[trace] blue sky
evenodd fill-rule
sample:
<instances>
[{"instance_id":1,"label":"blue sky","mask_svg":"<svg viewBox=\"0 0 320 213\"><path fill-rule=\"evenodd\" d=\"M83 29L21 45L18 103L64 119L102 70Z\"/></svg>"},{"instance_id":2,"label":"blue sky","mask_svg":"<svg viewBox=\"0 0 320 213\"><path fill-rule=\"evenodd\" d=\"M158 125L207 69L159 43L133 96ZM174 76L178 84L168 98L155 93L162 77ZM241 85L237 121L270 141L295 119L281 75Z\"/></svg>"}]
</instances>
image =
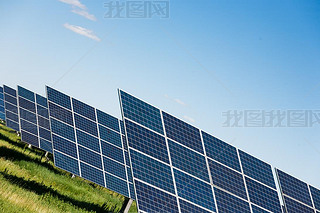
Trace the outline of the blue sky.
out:
<instances>
[{"instance_id":1,"label":"blue sky","mask_svg":"<svg viewBox=\"0 0 320 213\"><path fill-rule=\"evenodd\" d=\"M169 18L162 18L156 15L142 19L105 17L108 10L103 4L111 1L67 0L35 1L12 0L0 2L0 66L2 83L14 87L18 84L44 95L44 85L49 85L102 110L121 118L116 88L121 88L257 157L315 186L320 188L320 160L319 123L306 127L223 127L226 118L222 113L230 110L257 110L265 112L272 110L279 110L286 113L290 110L320 110L320 12L320 1L231 1L169 1Z\"/></svg>"}]
</instances>

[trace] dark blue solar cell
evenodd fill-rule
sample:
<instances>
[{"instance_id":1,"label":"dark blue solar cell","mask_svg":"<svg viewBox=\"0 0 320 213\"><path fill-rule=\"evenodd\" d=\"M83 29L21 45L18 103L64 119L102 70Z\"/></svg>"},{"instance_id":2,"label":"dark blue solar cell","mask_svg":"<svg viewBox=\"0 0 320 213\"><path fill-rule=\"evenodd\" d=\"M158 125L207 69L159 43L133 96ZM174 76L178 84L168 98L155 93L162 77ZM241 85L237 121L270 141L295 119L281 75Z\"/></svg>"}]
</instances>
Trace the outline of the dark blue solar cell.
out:
<instances>
[{"instance_id":1,"label":"dark blue solar cell","mask_svg":"<svg viewBox=\"0 0 320 213\"><path fill-rule=\"evenodd\" d=\"M54 89L47 86L47 94L48 100L64 107L70 110L71 110L71 102L70 97Z\"/></svg>"},{"instance_id":2,"label":"dark blue solar cell","mask_svg":"<svg viewBox=\"0 0 320 213\"><path fill-rule=\"evenodd\" d=\"M170 140L168 140L169 147L170 151L171 161L172 159L172 165L195 176L200 178L205 181L210 182L209 177L206 161L205 157L197 153L178 144Z\"/></svg>"},{"instance_id":3,"label":"dark blue solar cell","mask_svg":"<svg viewBox=\"0 0 320 213\"><path fill-rule=\"evenodd\" d=\"M101 155L89 150L90 149L83 148L85 147L78 146L79 154L79 159L84 162L89 164L100 169L102 169L102 162Z\"/></svg>"},{"instance_id":4,"label":"dark blue solar cell","mask_svg":"<svg viewBox=\"0 0 320 213\"><path fill-rule=\"evenodd\" d=\"M254 205L251 205L252 209L252 212L255 213L269 213L269 211L267 211Z\"/></svg>"},{"instance_id":5,"label":"dark blue solar cell","mask_svg":"<svg viewBox=\"0 0 320 213\"><path fill-rule=\"evenodd\" d=\"M209 164L210 170L212 176L213 184L222 188L236 195L245 199L247 199L247 196L243 178L242 174L241 174L226 167L216 162L209 160Z\"/></svg>"},{"instance_id":6,"label":"dark blue solar cell","mask_svg":"<svg viewBox=\"0 0 320 213\"><path fill-rule=\"evenodd\" d=\"M55 151L53 157L54 155L54 160L55 166L56 166L71 173L79 176L79 166L78 161L70 157L59 152Z\"/></svg>"},{"instance_id":7,"label":"dark blue solar cell","mask_svg":"<svg viewBox=\"0 0 320 213\"><path fill-rule=\"evenodd\" d=\"M97 110L97 114L98 122L99 123L118 132L119 132L119 126L118 119L110 115L99 110Z\"/></svg>"},{"instance_id":8,"label":"dark blue solar cell","mask_svg":"<svg viewBox=\"0 0 320 213\"><path fill-rule=\"evenodd\" d=\"M282 213L281 208L281 207L277 191L269 188L251 179L246 177L246 183L250 199L250 203L251 202L271 211L275 213Z\"/></svg>"},{"instance_id":9,"label":"dark blue solar cell","mask_svg":"<svg viewBox=\"0 0 320 213\"><path fill-rule=\"evenodd\" d=\"M19 110L20 114L20 118L21 118L25 120L34 123L32 124L37 124L36 114L24 109L20 108Z\"/></svg>"},{"instance_id":10,"label":"dark blue solar cell","mask_svg":"<svg viewBox=\"0 0 320 213\"><path fill-rule=\"evenodd\" d=\"M6 118L16 122L18 123L19 121L19 116L18 115L7 110L5 114L6 114Z\"/></svg>"},{"instance_id":11,"label":"dark blue solar cell","mask_svg":"<svg viewBox=\"0 0 320 213\"><path fill-rule=\"evenodd\" d=\"M105 173L106 182L106 186L107 188L112 190L123 195L127 197L129 197L128 186L127 182L109 174Z\"/></svg>"},{"instance_id":12,"label":"dark blue solar cell","mask_svg":"<svg viewBox=\"0 0 320 213\"><path fill-rule=\"evenodd\" d=\"M17 105L17 98L15 97L10 96L12 95L4 94L4 99L5 101L10 103L14 105Z\"/></svg>"},{"instance_id":13,"label":"dark blue solar cell","mask_svg":"<svg viewBox=\"0 0 320 213\"><path fill-rule=\"evenodd\" d=\"M5 109L15 113L18 114L18 107L9 103L6 102L5 105Z\"/></svg>"},{"instance_id":14,"label":"dark blue solar cell","mask_svg":"<svg viewBox=\"0 0 320 213\"><path fill-rule=\"evenodd\" d=\"M23 108L34 113L36 113L36 110L35 103L29 101L23 98L19 97L19 107L22 108Z\"/></svg>"},{"instance_id":15,"label":"dark blue solar cell","mask_svg":"<svg viewBox=\"0 0 320 213\"><path fill-rule=\"evenodd\" d=\"M202 135L204 143L207 156L230 167L240 172L241 172L241 170L238 156L236 148L222 141L221 140L202 131Z\"/></svg>"},{"instance_id":16,"label":"dark blue solar cell","mask_svg":"<svg viewBox=\"0 0 320 213\"><path fill-rule=\"evenodd\" d=\"M124 134L125 134L124 122L122 120L120 121L121 133Z\"/></svg>"},{"instance_id":17,"label":"dark blue solar cell","mask_svg":"<svg viewBox=\"0 0 320 213\"><path fill-rule=\"evenodd\" d=\"M48 108L48 103L47 98L44 97L40 95L36 94L36 103L42 106L43 107Z\"/></svg>"},{"instance_id":18,"label":"dark blue solar cell","mask_svg":"<svg viewBox=\"0 0 320 213\"><path fill-rule=\"evenodd\" d=\"M315 208L319 210L320 210L320 190L312 186L310 186L310 189L314 204Z\"/></svg>"},{"instance_id":19,"label":"dark blue solar cell","mask_svg":"<svg viewBox=\"0 0 320 213\"><path fill-rule=\"evenodd\" d=\"M39 135L40 137L49 141L51 141L51 132L48 130L44 129L40 127L39 128Z\"/></svg>"},{"instance_id":20,"label":"dark blue solar cell","mask_svg":"<svg viewBox=\"0 0 320 213\"><path fill-rule=\"evenodd\" d=\"M5 114L1 112L0 113L0 119L5 120Z\"/></svg>"},{"instance_id":21,"label":"dark blue solar cell","mask_svg":"<svg viewBox=\"0 0 320 213\"><path fill-rule=\"evenodd\" d=\"M26 121L22 120L20 120L21 129L26 131L35 135L38 135L38 130L36 125Z\"/></svg>"},{"instance_id":22,"label":"dark blue solar cell","mask_svg":"<svg viewBox=\"0 0 320 213\"><path fill-rule=\"evenodd\" d=\"M122 143L120 134L110 129L104 127L100 125L99 126L99 130L100 138L103 140L113 144L121 148L122 148Z\"/></svg>"},{"instance_id":23,"label":"dark blue solar cell","mask_svg":"<svg viewBox=\"0 0 320 213\"><path fill-rule=\"evenodd\" d=\"M0 99L0 106L3 106L4 108L4 100ZM1 98L1 97L0 96L0 98Z\"/></svg>"},{"instance_id":24,"label":"dark blue solar cell","mask_svg":"<svg viewBox=\"0 0 320 213\"><path fill-rule=\"evenodd\" d=\"M129 183L130 197L131 198L135 200L136 200L134 186L133 184Z\"/></svg>"},{"instance_id":25,"label":"dark blue solar cell","mask_svg":"<svg viewBox=\"0 0 320 213\"><path fill-rule=\"evenodd\" d=\"M286 196L284 196L285 205L286 207L287 213L314 213L314 210L298 202L293 200Z\"/></svg>"},{"instance_id":26,"label":"dark blue solar cell","mask_svg":"<svg viewBox=\"0 0 320 213\"><path fill-rule=\"evenodd\" d=\"M13 89L5 85L4 84L3 89L4 93L7 93L15 97L16 97L16 90Z\"/></svg>"},{"instance_id":27,"label":"dark blue solar cell","mask_svg":"<svg viewBox=\"0 0 320 213\"><path fill-rule=\"evenodd\" d=\"M4 100L4 94L2 93L0 93L0 99Z\"/></svg>"},{"instance_id":28,"label":"dark blue solar cell","mask_svg":"<svg viewBox=\"0 0 320 213\"><path fill-rule=\"evenodd\" d=\"M74 114L75 121L75 125L77 128L86 132L97 137L98 137L97 124L94 122L90 120L76 114Z\"/></svg>"},{"instance_id":29,"label":"dark blue solar cell","mask_svg":"<svg viewBox=\"0 0 320 213\"><path fill-rule=\"evenodd\" d=\"M163 118L167 137L168 137L192 149L201 153L203 153L202 141L201 140L200 133L199 129L196 128L172 116L164 112L163 113Z\"/></svg>"},{"instance_id":30,"label":"dark blue solar cell","mask_svg":"<svg viewBox=\"0 0 320 213\"><path fill-rule=\"evenodd\" d=\"M80 162L81 173L81 177L85 178L86 179L104 187L105 187L104 179L103 175L103 171L100 170L88 165L84 163Z\"/></svg>"},{"instance_id":31,"label":"dark blue solar cell","mask_svg":"<svg viewBox=\"0 0 320 213\"><path fill-rule=\"evenodd\" d=\"M179 199L180 209L181 209L181 213L210 213L210 212L206 210L192 204L183 200Z\"/></svg>"},{"instance_id":32,"label":"dark blue solar cell","mask_svg":"<svg viewBox=\"0 0 320 213\"><path fill-rule=\"evenodd\" d=\"M115 146L105 142L101 141L102 154L117 161L121 163L124 163L123 154L123 150Z\"/></svg>"},{"instance_id":33,"label":"dark blue solar cell","mask_svg":"<svg viewBox=\"0 0 320 213\"><path fill-rule=\"evenodd\" d=\"M122 142L124 150L128 150L128 148L126 138L123 134L122 137Z\"/></svg>"},{"instance_id":34,"label":"dark blue solar cell","mask_svg":"<svg viewBox=\"0 0 320 213\"><path fill-rule=\"evenodd\" d=\"M270 165L246 153L240 150L239 149L239 153L243 169L244 174L245 174L269 186L275 189L276 189L274 178L271 167Z\"/></svg>"},{"instance_id":35,"label":"dark blue solar cell","mask_svg":"<svg viewBox=\"0 0 320 213\"><path fill-rule=\"evenodd\" d=\"M13 121L6 119L6 126L16 131L20 131L19 125L20 124Z\"/></svg>"},{"instance_id":36,"label":"dark blue solar cell","mask_svg":"<svg viewBox=\"0 0 320 213\"><path fill-rule=\"evenodd\" d=\"M73 111L83 116L96 122L96 120L95 109L92 107L84 103L73 98L72 97Z\"/></svg>"},{"instance_id":37,"label":"dark blue solar cell","mask_svg":"<svg viewBox=\"0 0 320 213\"><path fill-rule=\"evenodd\" d=\"M4 105L1 105L0 108L0 112L2 113L6 112L5 111Z\"/></svg>"},{"instance_id":38,"label":"dark blue solar cell","mask_svg":"<svg viewBox=\"0 0 320 213\"><path fill-rule=\"evenodd\" d=\"M50 102L49 101L49 106L50 116L55 118L59 120L68 124L73 125L73 117L72 112L61 107L57 105Z\"/></svg>"},{"instance_id":39,"label":"dark blue solar cell","mask_svg":"<svg viewBox=\"0 0 320 213\"><path fill-rule=\"evenodd\" d=\"M49 118L49 116L48 109L40 106L41 105L37 105L37 114L45 118Z\"/></svg>"},{"instance_id":40,"label":"dark blue solar cell","mask_svg":"<svg viewBox=\"0 0 320 213\"><path fill-rule=\"evenodd\" d=\"M296 178L285 173L280 170L276 169L277 172L280 184L281 189L284 194L289 196L310 206L312 206L311 199L309 192L309 190L307 184L301 181Z\"/></svg>"},{"instance_id":41,"label":"dark blue solar cell","mask_svg":"<svg viewBox=\"0 0 320 213\"><path fill-rule=\"evenodd\" d=\"M39 126L48 130L50 130L50 124L49 120L42 117L38 116L38 124Z\"/></svg>"},{"instance_id":42,"label":"dark blue solar cell","mask_svg":"<svg viewBox=\"0 0 320 213\"><path fill-rule=\"evenodd\" d=\"M134 177L151 184L164 190L173 193L175 193L173 181L173 179L170 166L164 164L150 158L133 150L130 150L130 154L134 176Z\"/></svg>"},{"instance_id":43,"label":"dark blue solar cell","mask_svg":"<svg viewBox=\"0 0 320 213\"><path fill-rule=\"evenodd\" d=\"M107 172L123 179L126 180L126 175L125 166L116 161L104 157L103 160L104 166L104 170Z\"/></svg>"},{"instance_id":44,"label":"dark blue solar cell","mask_svg":"<svg viewBox=\"0 0 320 213\"><path fill-rule=\"evenodd\" d=\"M75 135L74 128L59 121L54 119L50 119L51 123L51 128L52 132L63 137L75 142Z\"/></svg>"},{"instance_id":45,"label":"dark blue solar cell","mask_svg":"<svg viewBox=\"0 0 320 213\"><path fill-rule=\"evenodd\" d=\"M40 139L40 148L48 152L53 153L52 148L52 144L51 142L44 139Z\"/></svg>"},{"instance_id":46,"label":"dark blue solar cell","mask_svg":"<svg viewBox=\"0 0 320 213\"><path fill-rule=\"evenodd\" d=\"M125 157L126 165L129 165L130 167L129 155L127 151L123 152L125 153Z\"/></svg>"},{"instance_id":47,"label":"dark blue solar cell","mask_svg":"<svg viewBox=\"0 0 320 213\"><path fill-rule=\"evenodd\" d=\"M124 117L128 118L134 121L159 133L163 134L163 129L161 117L160 110L134 97L122 91L120 91L120 95Z\"/></svg>"},{"instance_id":48,"label":"dark blue solar cell","mask_svg":"<svg viewBox=\"0 0 320 213\"><path fill-rule=\"evenodd\" d=\"M167 150L166 142L164 137L155 133L129 121L130 120L126 120L125 124L126 126L127 135L127 139L131 148L134 148L147 154L154 157L167 163L169 163L168 153Z\"/></svg>"},{"instance_id":49,"label":"dark blue solar cell","mask_svg":"<svg viewBox=\"0 0 320 213\"><path fill-rule=\"evenodd\" d=\"M217 205L219 213L248 213L252 212L250 210L249 203L238 198L230 194L216 188L214 188Z\"/></svg>"},{"instance_id":50,"label":"dark blue solar cell","mask_svg":"<svg viewBox=\"0 0 320 213\"><path fill-rule=\"evenodd\" d=\"M82 145L88 148L97 152L100 152L100 148L99 139L88 134L82 131L78 130L76 130L77 134L77 143Z\"/></svg>"},{"instance_id":51,"label":"dark blue solar cell","mask_svg":"<svg viewBox=\"0 0 320 213\"><path fill-rule=\"evenodd\" d=\"M142 183L138 181L135 181L135 185L137 194L136 195L138 202L138 209L149 213L169 212L172 213L177 213L179 212L176 197L164 192L152 187Z\"/></svg>"},{"instance_id":52,"label":"dark blue solar cell","mask_svg":"<svg viewBox=\"0 0 320 213\"><path fill-rule=\"evenodd\" d=\"M212 189L210 185L203 182L186 174L175 169L174 168L174 173L178 195L183 198L188 200L194 203L204 207L210 210L215 211L215 206L213 196ZM135 173L134 171L134 176L136 177Z\"/></svg>"},{"instance_id":53,"label":"dark blue solar cell","mask_svg":"<svg viewBox=\"0 0 320 213\"><path fill-rule=\"evenodd\" d=\"M3 87L0 86L0 93L3 93Z\"/></svg>"},{"instance_id":54,"label":"dark blue solar cell","mask_svg":"<svg viewBox=\"0 0 320 213\"><path fill-rule=\"evenodd\" d=\"M31 91L19 86L18 87L18 95L30 101L35 102L35 94Z\"/></svg>"},{"instance_id":55,"label":"dark blue solar cell","mask_svg":"<svg viewBox=\"0 0 320 213\"><path fill-rule=\"evenodd\" d=\"M34 146L39 147L39 144L38 137L29 133L25 131L21 130L21 140L25 142Z\"/></svg>"},{"instance_id":56,"label":"dark blue solar cell","mask_svg":"<svg viewBox=\"0 0 320 213\"><path fill-rule=\"evenodd\" d=\"M76 144L72 142L71 142L53 134L52 136L53 146L54 149L59 151L72 157L77 158L77 151Z\"/></svg>"},{"instance_id":57,"label":"dark blue solar cell","mask_svg":"<svg viewBox=\"0 0 320 213\"><path fill-rule=\"evenodd\" d=\"M131 167L127 167L128 180L129 182L133 182L132 173L131 169L129 168Z\"/></svg>"}]
</instances>

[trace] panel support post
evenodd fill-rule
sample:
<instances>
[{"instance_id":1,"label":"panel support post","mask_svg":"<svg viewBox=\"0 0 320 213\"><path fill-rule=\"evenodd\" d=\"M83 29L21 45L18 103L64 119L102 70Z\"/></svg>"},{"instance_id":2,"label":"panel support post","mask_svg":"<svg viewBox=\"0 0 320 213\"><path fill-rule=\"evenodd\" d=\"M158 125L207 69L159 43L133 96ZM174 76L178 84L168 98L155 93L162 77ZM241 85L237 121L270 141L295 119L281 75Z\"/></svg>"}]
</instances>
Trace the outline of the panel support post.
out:
<instances>
[{"instance_id":1,"label":"panel support post","mask_svg":"<svg viewBox=\"0 0 320 213\"><path fill-rule=\"evenodd\" d=\"M118 212L124 213L128 213L132 204L133 200L134 199L126 198L125 199L125 200L120 211Z\"/></svg>"},{"instance_id":2,"label":"panel support post","mask_svg":"<svg viewBox=\"0 0 320 213\"><path fill-rule=\"evenodd\" d=\"M47 157L49 153L50 152L46 152L45 155L45 157Z\"/></svg>"}]
</instances>

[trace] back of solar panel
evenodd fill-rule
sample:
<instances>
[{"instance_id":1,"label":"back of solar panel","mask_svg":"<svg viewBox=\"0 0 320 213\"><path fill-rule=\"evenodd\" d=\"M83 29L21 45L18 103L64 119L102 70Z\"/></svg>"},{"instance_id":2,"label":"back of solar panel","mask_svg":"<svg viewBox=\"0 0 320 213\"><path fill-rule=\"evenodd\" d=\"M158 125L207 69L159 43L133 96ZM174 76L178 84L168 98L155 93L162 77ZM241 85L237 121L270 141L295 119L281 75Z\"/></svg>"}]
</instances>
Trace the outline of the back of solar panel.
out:
<instances>
[{"instance_id":1,"label":"back of solar panel","mask_svg":"<svg viewBox=\"0 0 320 213\"><path fill-rule=\"evenodd\" d=\"M76 175L119 193L127 197L135 199L130 167L128 153L124 136L123 123L116 118L52 88L46 87L47 93L53 145L54 162L56 166Z\"/></svg>"}]
</instances>

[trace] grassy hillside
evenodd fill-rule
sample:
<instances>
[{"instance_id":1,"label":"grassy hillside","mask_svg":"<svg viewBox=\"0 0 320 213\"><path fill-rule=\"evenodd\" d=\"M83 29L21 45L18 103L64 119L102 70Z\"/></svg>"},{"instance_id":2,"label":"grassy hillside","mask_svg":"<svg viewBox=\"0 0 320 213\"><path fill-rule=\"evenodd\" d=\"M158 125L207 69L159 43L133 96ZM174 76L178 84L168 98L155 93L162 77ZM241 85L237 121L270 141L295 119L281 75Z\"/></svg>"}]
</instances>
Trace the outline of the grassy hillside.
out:
<instances>
[{"instance_id":1,"label":"grassy hillside","mask_svg":"<svg viewBox=\"0 0 320 213\"><path fill-rule=\"evenodd\" d=\"M13 212L22 213L32 213L37 212L41 213L52 212L119 212L124 201L123 196L78 177L72 178L70 173L54 167L51 154L46 158L43 151L34 148L29 149L27 144L21 142L19 137L12 131L0 123L0 213L9 213ZM131 207L130 212L137 212L135 201Z\"/></svg>"}]
</instances>

